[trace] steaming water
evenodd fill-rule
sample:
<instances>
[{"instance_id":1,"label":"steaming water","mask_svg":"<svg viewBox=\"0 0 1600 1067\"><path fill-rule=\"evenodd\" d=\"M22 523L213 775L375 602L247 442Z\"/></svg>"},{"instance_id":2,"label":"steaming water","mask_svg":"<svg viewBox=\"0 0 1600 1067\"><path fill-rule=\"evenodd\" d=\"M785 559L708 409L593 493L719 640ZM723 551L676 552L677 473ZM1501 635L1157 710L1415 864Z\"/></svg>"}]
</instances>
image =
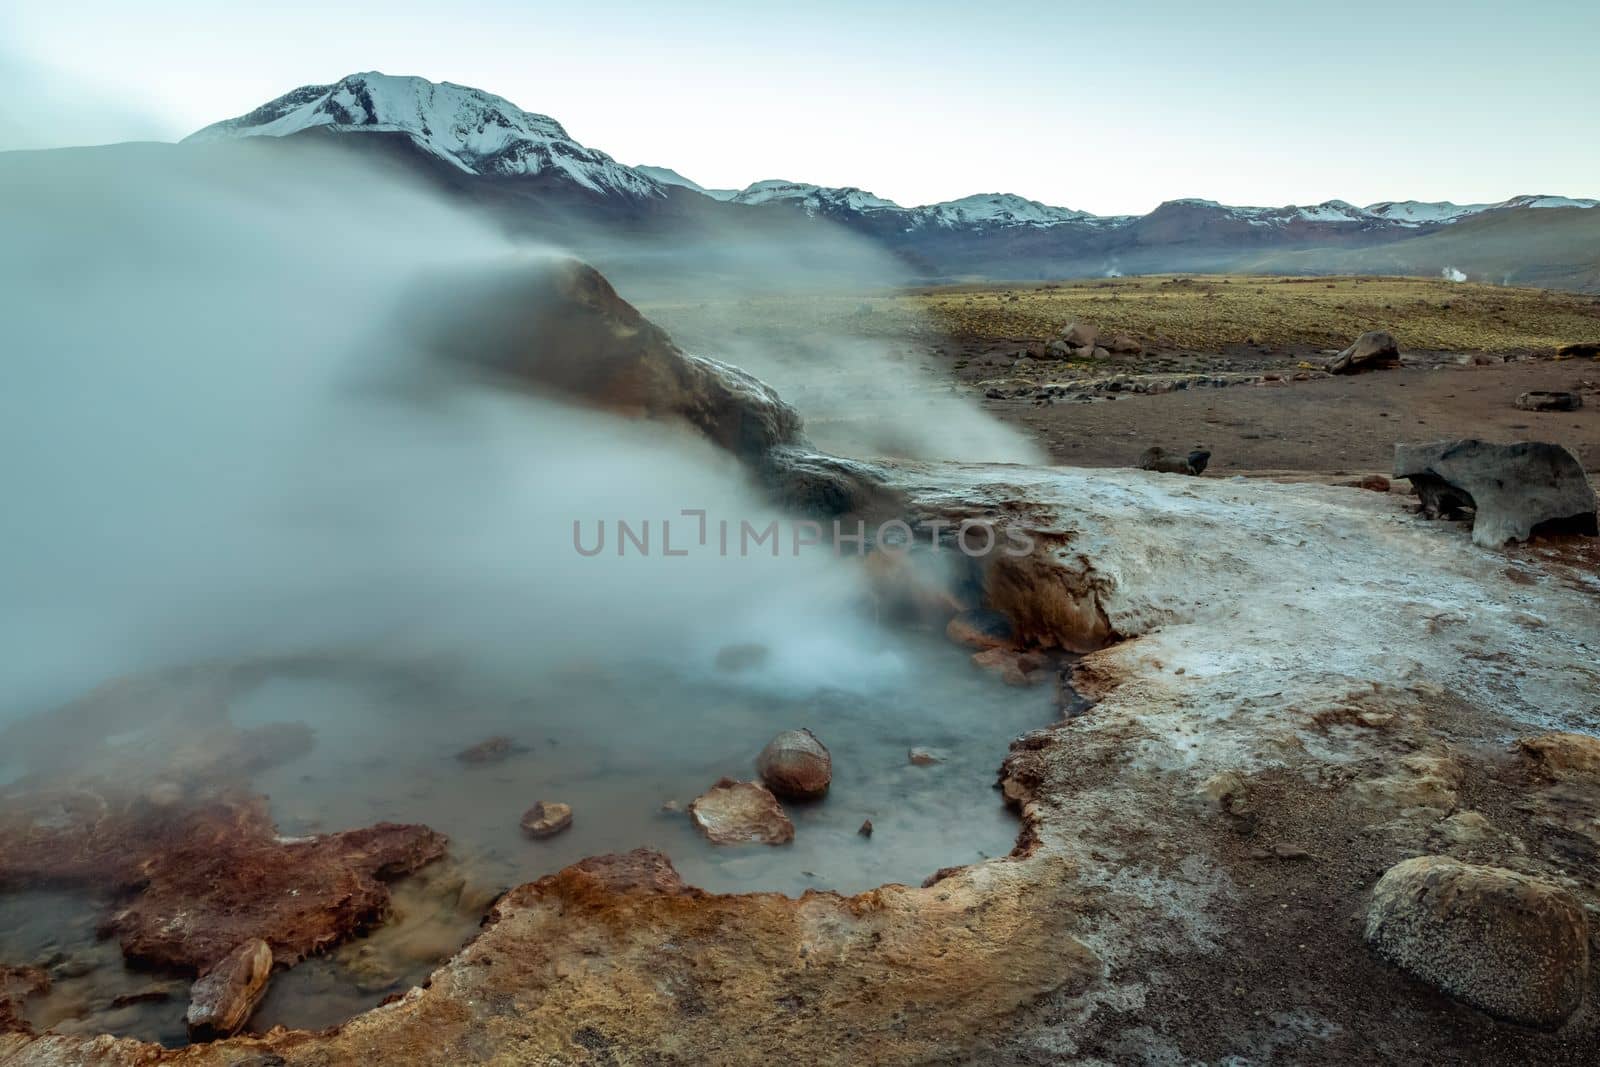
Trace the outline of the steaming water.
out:
<instances>
[{"instance_id":1,"label":"steaming water","mask_svg":"<svg viewBox=\"0 0 1600 1067\"><path fill-rule=\"evenodd\" d=\"M312 657L340 668L282 670L232 698L227 713L240 725L303 720L317 735L310 753L236 784L268 794L283 833L331 831L387 820L422 822L450 835L452 860L396 887L397 918L367 938L279 974L253 1025L326 1026L417 982L472 935L495 892L595 854L649 845L667 852L688 881L716 891L860 889L1007 852L1017 829L991 785L1009 739L1054 717L1049 691L1005 689L939 638L889 634L859 610L868 592L858 567L826 557L580 559L569 542L572 521L661 519L691 507L761 526L773 515L732 458L672 427L638 425L519 396L490 395L423 363L393 314L399 293L427 313L416 279L526 256L480 220L346 160L245 147L234 153L134 147L0 158L0 310L8 328L7 387L0 391L0 469L11 505L0 512L0 720L53 706L118 676L146 677L188 664ZM35 1024L180 1042L187 990L181 979L130 972L93 927L110 903L81 893L28 893L0 897L0 964L44 963L58 981L28 1007ZM780 729L811 727L834 752L834 786L822 803L789 807L798 838L786 847L715 848L662 803L686 802L724 776L751 778L756 752ZM94 771L114 777L161 747L139 717L161 715L160 703L122 713ZM520 813L545 798L573 805L575 826L548 842L522 838ZM771 647L769 663L742 675L712 669L718 647L747 641ZM468 768L453 754L496 734L521 746L503 763ZM909 746L944 749L945 763L911 767ZM30 769L2 752L0 785Z\"/></svg>"},{"instance_id":2,"label":"steaming water","mask_svg":"<svg viewBox=\"0 0 1600 1067\"><path fill-rule=\"evenodd\" d=\"M748 683L737 673L715 676L618 654L509 687L432 665L399 670L360 663L282 669L233 697L228 715L240 727L301 721L316 732L311 751L256 774L246 785L267 795L281 833L293 835L341 830L385 820L426 823L451 837L449 860L395 884L395 918L367 937L277 975L250 1028L329 1026L417 983L473 936L493 896L588 856L643 847L663 850L689 883L719 892L827 890L857 892L888 882L918 883L936 869L1008 853L1018 828L993 785L1009 739L1056 717L1052 688L1010 689L972 667L963 651L932 635L868 630L905 668L902 685L866 692L821 686L805 694ZM114 943L96 942L93 925L107 904L85 894L27 893L0 897L0 960L40 962L67 976L29 1007L35 1025L183 1042L184 980L125 970ZM797 834L787 846L716 846L698 834L681 808L721 777L754 778L753 758L776 731L808 727L830 747L834 763L833 787L820 802L784 804ZM538 799L571 803L575 824L556 838L535 841L521 834L518 817ZM487 764L464 763L457 752L497 735L513 741L511 754ZM932 748L944 761L927 767L909 763L909 747ZM169 997L111 1008L118 996L162 992ZM857 831L870 818L872 837Z\"/></svg>"}]
</instances>

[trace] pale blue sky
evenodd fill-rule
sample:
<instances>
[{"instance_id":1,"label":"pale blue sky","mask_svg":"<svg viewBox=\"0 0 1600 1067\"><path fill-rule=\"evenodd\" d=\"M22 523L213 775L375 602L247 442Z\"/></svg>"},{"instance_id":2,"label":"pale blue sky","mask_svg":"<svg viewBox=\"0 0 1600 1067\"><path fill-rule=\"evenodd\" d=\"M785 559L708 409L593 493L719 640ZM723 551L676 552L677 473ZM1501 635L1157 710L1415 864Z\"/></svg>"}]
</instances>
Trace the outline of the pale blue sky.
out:
<instances>
[{"instance_id":1,"label":"pale blue sky","mask_svg":"<svg viewBox=\"0 0 1600 1067\"><path fill-rule=\"evenodd\" d=\"M709 186L740 186L765 177L860 186L908 205L997 190L1100 213L1145 212L1161 200L1190 195L1249 205L1392 199L1498 200L1521 192L1600 196L1600 118L1596 118L1595 47L1600 38L1600 2L1525 0L1517 5L1398 0L1336 4L1135 1L1124 3L804 3L493 2L281 3L265 6L179 0L12 1L0 18L0 90L13 114L0 113L0 148L182 135L209 122L241 113L291 88L369 68L473 85L560 120L577 139L627 162L668 165Z\"/></svg>"}]
</instances>

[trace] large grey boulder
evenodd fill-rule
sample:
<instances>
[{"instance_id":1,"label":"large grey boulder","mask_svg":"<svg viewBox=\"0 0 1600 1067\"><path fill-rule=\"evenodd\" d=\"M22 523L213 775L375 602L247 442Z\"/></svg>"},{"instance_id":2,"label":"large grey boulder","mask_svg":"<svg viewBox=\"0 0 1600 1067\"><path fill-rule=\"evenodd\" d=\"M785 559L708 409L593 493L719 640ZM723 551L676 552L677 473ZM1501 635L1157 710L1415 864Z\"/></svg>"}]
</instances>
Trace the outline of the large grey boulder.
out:
<instances>
[{"instance_id":1,"label":"large grey boulder","mask_svg":"<svg viewBox=\"0 0 1600 1067\"><path fill-rule=\"evenodd\" d=\"M1375 888L1365 924L1365 939L1381 957L1458 999L1503 1018L1535 1025L1557 1025L1569 1017L1582 1001L1589 965L1587 920L1581 903L1564 888L1506 869L1462 863L1443 856L1422 856L1403 861L1386 872Z\"/></svg>"},{"instance_id":2,"label":"large grey boulder","mask_svg":"<svg viewBox=\"0 0 1600 1067\"><path fill-rule=\"evenodd\" d=\"M1498 547L1509 541L1527 540L1535 530L1596 535L1596 496L1578 459L1562 445L1540 442L1501 444L1465 439L1396 445L1394 476L1410 479L1428 517L1453 517L1468 508L1474 509L1473 541L1487 547Z\"/></svg>"},{"instance_id":3,"label":"large grey boulder","mask_svg":"<svg viewBox=\"0 0 1600 1067\"><path fill-rule=\"evenodd\" d=\"M1369 331L1364 333L1350 346L1341 352L1327 363L1326 370L1334 374L1352 374L1367 370L1398 366L1400 361L1398 345L1394 337L1386 331Z\"/></svg>"}]
</instances>

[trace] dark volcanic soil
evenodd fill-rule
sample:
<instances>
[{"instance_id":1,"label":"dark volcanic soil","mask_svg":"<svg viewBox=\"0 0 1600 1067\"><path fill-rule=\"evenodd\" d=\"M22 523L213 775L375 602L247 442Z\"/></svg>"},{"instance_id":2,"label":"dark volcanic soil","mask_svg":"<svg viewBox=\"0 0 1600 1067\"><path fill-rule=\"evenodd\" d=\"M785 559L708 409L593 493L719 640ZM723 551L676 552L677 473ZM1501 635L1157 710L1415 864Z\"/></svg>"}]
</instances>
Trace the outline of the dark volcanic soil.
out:
<instances>
[{"instance_id":1,"label":"dark volcanic soil","mask_svg":"<svg viewBox=\"0 0 1600 1067\"><path fill-rule=\"evenodd\" d=\"M1535 439L1559 442L1575 452L1591 472L1600 468L1600 364L1587 360L1514 362L1488 366L1405 367L1346 377L1194 388L1155 395L1122 392L1091 400L1060 398L1042 403L1029 388L1022 397L986 398L972 367L951 370L975 391L986 411L1022 429L1047 449L1051 462L1075 466L1104 467L1136 465L1143 450L1154 443L1183 452L1196 447L1213 451L1209 472L1221 474L1270 470L1336 473L1388 472L1396 442L1466 436L1506 441ZM1527 390L1581 390L1586 406L1571 412L1527 412L1514 407L1517 396ZM1144 368L1136 362L1118 371L1138 376ZM1228 360L1241 373L1259 368ZM1285 378L1293 374L1293 363L1281 368ZM1197 367L1222 361L1195 359Z\"/></svg>"}]
</instances>

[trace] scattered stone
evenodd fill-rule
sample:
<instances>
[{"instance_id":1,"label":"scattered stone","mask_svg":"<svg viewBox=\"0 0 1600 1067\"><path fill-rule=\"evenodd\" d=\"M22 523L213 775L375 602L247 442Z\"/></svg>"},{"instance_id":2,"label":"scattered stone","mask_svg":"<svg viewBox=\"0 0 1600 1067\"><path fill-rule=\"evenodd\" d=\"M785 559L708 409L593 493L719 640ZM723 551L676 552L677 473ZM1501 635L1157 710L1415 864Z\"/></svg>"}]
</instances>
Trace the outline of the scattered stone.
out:
<instances>
[{"instance_id":1,"label":"scattered stone","mask_svg":"<svg viewBox=\"0 0 1600 1067\"><path fill-rule=\"evenodd\" d=\"M520 825L522 830L527 836L537 839L552 837L570 827L573 820L573 813L569 804L552 801L540 801L523 814Z\"/></svg>"},{"instance_id":2,"label":"scattered stone","mask_svg":"<svg viewBox=\"0 0 1600 1067\"><path fill-rule=\"evenodd\" d=\"M1140 341L1125 334L1118 334L1103 343L1105 349L1110 353L1136 355L1144 353L1144 346Z\"/></svg>"},{"instance_id":3,"label":"scattered stone","mask_svg":"<svg viewBox=\"0 0 1600 1067\"><path fill-rule=\"evenodd\" d=\"M1095 360L1104 361L1110 359L1110 353L1106 348L1097 346L1092 349L1092 356Z\"/></svg>"},{"instance_id":4,"label":"scattered stone","mask_svg":"<svg viewBox=\"0 0 1600 1067\"><path fill-rule=\"evenodd\" d=\"M1573 411L1582 407L1582 399L1580 393L1567 391L1528 391L1519 395L1516 401L1516 407L1522 410L1538 412L1552 411L1557 412Z\"/></svg>"},{"instance_id":5,"label":"scattered stone","mask_svg":"<svg viewBox=\"0 0 1600 1067\"><path fill-rule=\"evenodd\" d=\"M766 787L777 796L795 800L813 800L826 794L831 780L831 756L827 748L808 729L783 731L772 739L759 754L756 765L758 773Z\"/></svg>"},{"instance_id":6,"label":"scattered stone","mask_svg":"<svg viewBox=\"0 0 1600 1067\"><path fill-rule=\"evenodd\" d=\"M509 737L501 736L493 736L458 752L455 758L462 763L475 766L484 765L501 761L517 751L517 747Z\"/></svg>"},{"instance_id":7,"label":"scattered stone","mask_svg":"<svg viewBox=\"0 0 1600 1067\"><path fill-rule=\"evenodd\" d=\"M1351 345L1328 362L1325 369L1332 374L1352 374L1375 369L1399 366L1400 355L1396 339L1387 331L1369 331L1364 333Z\"/></svg>"},{"instance_id":8,"label":"scattered stone","mask_svg":"<svg viewBox=\"0 0 1600 1067\"><path fill-rule=\"evenodd\" d=\"M927 766L943 762L943 756L930 749L918 747L914 747L908 750L908 760L910 764L917 766Z\"/></svg>"},{"instance_id":9,"label":"scattered stone","mask_svg":"<svg viewBox=\"0 0 1600 1067\"><path fill-rule=\"evenodd\" d=\"M1587 357L1600 358L1600 342L1580 342L1562 346L1557 349L1557 356L1564 358L1578 358Z\"/></svg>"},{"instance_id":10,"label":"scattered stone","mask_svg":"<svg viewBox=\"0 0 1600 1067\"><path fill-rule=\"evenodd\" d=\"M1245 778L1239 771L1224 771L1207 779L1203 784L1200 792L1219 812L1237 815L1245 813L1249 808L1249 788Z\"/></svg>"},{"instance_id":11,"label":"scattered stone","mask_svg":"<svg viewBox=\"0 0 1600 1067\"><path fill-rule=\"evenodd\" d=\"M676 799L669 799L661 804L659 811L664 814L677 814L682 812L682 805Z\"/></svg>"},{"instance_id":12,"label":"scattered stone","mask_svg":"<svg viewBox=\"0 0 1600 1067\"><path fill-rule=\"evenodd\" d=\"M191 1036L197 1039L207 1039L232 1035L242 1028L266 991L273 964L273 955L268 943L259 939L252 939L243 943L207 970L191 987L190 1004L186 1018Z\"/></svg>"},{"instance_id":13,"label":"scattered stone","mask_svg":"<svg viewBox=\"0 0 1600 1067\"><path fill-rule=\"evenodd\" d=\"M793 840L794 828L775 796L760 784L723 778L707 792L689 803L689 813L696 826L715 844L731 845L755 843L774 845L786 844Z\"/></svg>"},{"instance_id":14,"label":"scattered stone","mask_svg":"<svg viewBox=\"0 0 1600 1067\"><path fill-rule=\"evenodd\" d=\"M1442 856L1421 856L1394 865L1377 884L1366 920L1365 939L1386 960L1462 1001L1506 1019L1536 1025L1557 1025L1566 1019L1581 1003L1589 967L1587 923L1581 903L1565 889L1506 869L1465 864Z\"/></svg>"},{"instance_id":15,"label":"scattered stone","mask_svg":"<svg viewBox=\"0 0 1600 1067\"><path fill-rule=\"evenodd\" d=\"M1394 475L1410 479L1427 517L1456 517L1469 508L1474 510L1473 541L1481 546L1498 547L1509 541L1527 540L1535 531L1597 534L1595 493L1575 455L1559 444L1536 442L1497 444L1468 439L1396 445Z\"/></svg>"},{"instance_id":16,"label":"scattered stone","mask_svg":"<svg viewBox=\"0 0 1600 1067\"><path fill-rule=\"evenodd\" d=\"M1195 450L1182 457L1159 446L1151 446L1142 455L1139 468L1148 471L1198 476L1206 469L1211 453L1205 450Z\"/></svg>"},{"instance_id":17,"label":"scattered stone","mask_svg":"<svg viewBox=\"0 0 1600 1067\"><path fill-rule=\"evenodd\" d=\"M769 656L769 650L766 645L758 643L745 643L725 646L717 652L714 663L717 669L730 672L737 672L757 668L765 664Z\"/></svg>"},{"instance_id":18,"label":"scattered stone","mask_svg":"<svg viewBox=\"0 0 1600 1067\"><path fill-rule=\"evenodd\" d=\"M870 838L873 834L873 822L869 819L865 819L858 830L858 835Z\"/></svg>"},{"instance_id":19,"label":"scattered stone","mask_svg":"<svg viewBox=\"0 0 1600 1067\"><path fill-rule=\"evenodd\" d=\"M1093 349L1097 343L1097 331L1095 327L1089 324L1075 321L1060 332L1061 338L1065 344L1075 349Z\"/></svg>"},{"instance_id":20,"label":"scattered stone","mask_svg":"<svg viewBox=\"0 0 1600 1067\"><path fill-rule=\"evenodd\" d=\"M111 1009L119 1009L140 1004L151 1003L163 1003L171 999L171 992L165 989L150 989L132 993L121 994L114 997L110 1003Z\"/></svg>"},{"instance_id":21,"label":"scattered stone","mask_svg":"<svg viewBox=\"0 0 1600 1067\"><path fill-rule=\"evenodd\" d=\"M987 609L973 609L958 613L947 623L946 634L949 639L957 643L981 650L1009 646L1014 643L1016 635L1008 617L1002 613Z\"/></svg>"},{"instance_id":22,"label":"scattered stone","mask_svg":"<svg viewBox=\"0 0 1600 1067\"><path fill-rule=\"evenodd\" d=\"M1345 487L1357 488L1379 493L1388 493L1392 487L1390 479L1381 475L1374 474L1365 476L1359 479L1341 483Z\"/></svg>"}]
</instances>

